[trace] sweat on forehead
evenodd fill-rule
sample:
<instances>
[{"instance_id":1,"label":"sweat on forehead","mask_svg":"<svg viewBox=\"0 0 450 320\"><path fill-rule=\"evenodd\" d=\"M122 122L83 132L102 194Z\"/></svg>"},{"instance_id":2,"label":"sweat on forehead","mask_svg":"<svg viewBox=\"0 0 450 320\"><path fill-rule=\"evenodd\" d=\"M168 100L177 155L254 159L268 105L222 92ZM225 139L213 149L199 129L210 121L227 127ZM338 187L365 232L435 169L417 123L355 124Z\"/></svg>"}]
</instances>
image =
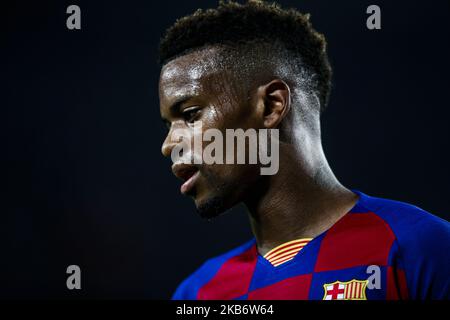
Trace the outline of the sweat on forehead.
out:
<instances>
[{"instance_id":1,"label":"sweat on forehead","mask_svg":"<svg viewBox=\"0 0 450 320\"><path fill-rule=\"evenodd\" d=\"M190 51L175 58L166 63L162 68L161 75L161 80L166 80L166 78L172 79L181 75L185 76L193 80L197 80L201 77L217 71L224 67L223 62L223 49L217 46L208 46L206 47Z\"/></svg>"},{"instance_id":2,"label":"sweat on forehead","mask_svg":"<svg viewBox=\"0 0 450 320\"><path fill-rule=\"evenodd\" d=\"M173 97L178 95L195 94L202 90L207 90L211 92L223 92L232 89L228 87L234 87L243 88L243 81L230 67L231 60L230 52L219 46L208 46L202 48L196 49L172 59L163 66L160 76L160 95Z\"/></svg>"}]
</instances>

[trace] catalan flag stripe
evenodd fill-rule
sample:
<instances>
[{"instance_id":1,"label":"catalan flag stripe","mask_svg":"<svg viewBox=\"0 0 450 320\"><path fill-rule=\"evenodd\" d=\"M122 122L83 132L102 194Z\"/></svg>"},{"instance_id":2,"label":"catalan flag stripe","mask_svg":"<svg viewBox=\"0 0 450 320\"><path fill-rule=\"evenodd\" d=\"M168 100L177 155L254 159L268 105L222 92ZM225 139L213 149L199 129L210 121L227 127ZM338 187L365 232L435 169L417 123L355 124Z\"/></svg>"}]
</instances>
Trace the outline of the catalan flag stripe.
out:
<instances>
[{"instance_id":1,"label":"catalan flag stripe","mask_svg":"<svg viewBox=\"0 0 450 320\"><path fill-rule=\"evenodd\" d=\"M306 243L305 244L301 243L302 244L297 244L286 247L271 253L269 256L269 254L264 257L267 259L273 259L279 256L288 251L294 250L297 249L301 249Z\"/></svg>"},{"instance_id":2,"label":"catalan flag stripe","mask_svg":"<svg viewBox=\"0 0 450 320\"><path fill-rule=\"evenodd\" d=\"M302 245L301 247L297 247L292 250L287 251L279 255L274 256L268 259L272 262L276 262L278 260L284 259L285 258L289 256L295 256L303 247Z\"/></svg>"},{"instance_id":3,"label":"catalan flag stripe","mask_svg":"<svg viewBox=\"0 0 450 320\"><path fill-rule=\"evenodd\" d=\"M288 242L274 248L264 255L264 258L268 260L272 265L277 266L294 258L297 253L310 241L313 240L310 238L303 239L299 239Z\"/></svg>"}]
</instances>

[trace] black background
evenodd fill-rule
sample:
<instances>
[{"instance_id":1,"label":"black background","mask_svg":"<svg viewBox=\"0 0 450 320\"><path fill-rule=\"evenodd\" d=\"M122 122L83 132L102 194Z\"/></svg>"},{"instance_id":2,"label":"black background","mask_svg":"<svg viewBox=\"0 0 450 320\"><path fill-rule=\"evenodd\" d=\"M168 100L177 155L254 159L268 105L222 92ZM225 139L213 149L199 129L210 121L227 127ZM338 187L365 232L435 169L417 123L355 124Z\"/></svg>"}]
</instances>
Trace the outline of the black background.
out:
<instances>
[{"instance_id":1,"label":"black background","mask_svg":"<svg viewBox=\"0 0 450 320\"><path fill-rule=\"evenodd\" d=\"M3 78L1 104L1 159L2 177L0 277L0 298L168 298L181 280L193 271L206 259L237 246L251 237L245 210L241 206L211 223L197 218L192 201L179 195L179 182L170 171L170 160L162 157L160 148L165 132L159 118L157 44L165 29L178 18L195 10L214 6L217 1L18 1L1 7L1 74ZM311 13L315 28L326 35L335 76L330 106L323 117L323 144L330 163L342 184L369 194L413 203L446 219L450 219L449 180L449 73L450 1L284 1L280 4ZM82 290L69 291L66 287L66 267L73 263L82 268ZM369 31L366 27L366 7L377 3L382 9L382 30ZM66 28L66 7L74 3L81 7L81 30L71 31Z\"/></svg>"}]
</instances>

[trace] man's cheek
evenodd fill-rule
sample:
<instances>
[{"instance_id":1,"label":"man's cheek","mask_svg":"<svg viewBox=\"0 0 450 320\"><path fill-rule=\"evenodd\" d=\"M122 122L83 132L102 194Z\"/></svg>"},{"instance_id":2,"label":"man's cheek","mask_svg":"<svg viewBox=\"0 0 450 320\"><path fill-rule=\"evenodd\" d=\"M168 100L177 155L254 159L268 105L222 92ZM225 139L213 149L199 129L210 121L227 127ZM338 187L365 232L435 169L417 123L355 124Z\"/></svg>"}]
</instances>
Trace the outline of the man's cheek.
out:
<instances>
[{"instance_id":1,"label":"man's cheek","mask_svg":"<svg viewBox=\"0 0 450 320\"><path fill-rule=\"evenodd\" d=\"M217 165L211 165L203 166L202 171L202 188L205 188L206 191L210 190L214 190L224 182L226 176L227 175L222 172L224 165L220 165L216 164Z\"/></svg>"}]
</instances>

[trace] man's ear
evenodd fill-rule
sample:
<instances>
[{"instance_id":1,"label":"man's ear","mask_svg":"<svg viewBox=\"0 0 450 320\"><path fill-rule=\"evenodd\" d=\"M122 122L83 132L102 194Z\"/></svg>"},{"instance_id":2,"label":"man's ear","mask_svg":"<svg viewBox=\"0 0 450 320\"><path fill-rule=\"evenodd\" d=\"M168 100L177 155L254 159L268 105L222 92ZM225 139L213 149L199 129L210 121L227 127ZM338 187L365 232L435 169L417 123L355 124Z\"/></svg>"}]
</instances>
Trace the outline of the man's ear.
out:
<instances>
[{"instance_id":1,"label":"man's ear","mask_svg":"<svg viewBox=\"0 0 450 320\"><path fill-rule=\"evenodd\" d=\"M288 113L290 109L290 88L282 79L274 79L270 83L260 86L257 91L258 103L258 113L262 115L263 119L263 126L269 129L278 127L281 122Z\"/></svg>"}]
</instances>

